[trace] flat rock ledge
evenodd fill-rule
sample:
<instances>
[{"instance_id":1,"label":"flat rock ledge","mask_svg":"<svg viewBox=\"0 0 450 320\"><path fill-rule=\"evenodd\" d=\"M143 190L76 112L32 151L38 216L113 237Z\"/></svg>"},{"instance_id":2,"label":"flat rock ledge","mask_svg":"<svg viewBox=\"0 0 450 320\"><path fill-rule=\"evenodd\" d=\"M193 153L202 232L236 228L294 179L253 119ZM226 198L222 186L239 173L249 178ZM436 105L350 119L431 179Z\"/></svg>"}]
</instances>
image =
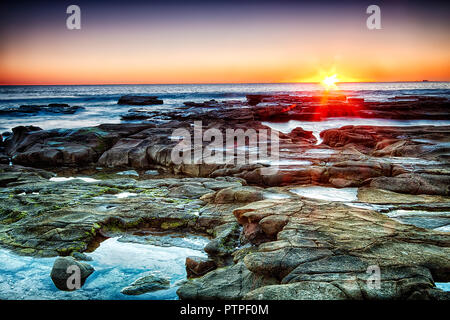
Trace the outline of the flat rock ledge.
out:
<instances>
[{"instance_id":1,"label":"flat rock ledge","mask_svg":"<svg viewBox=\"0 0 450 320\"><path fill-rule=\"evenodd\" d=\"M375 211L350 207L344 204L298 199L256 201L234 210L234 215L243 229L243 235L253 246L240 248L233 252L235 263L208 273L203 277L191 280L181 286L177 292L181 299L289 299L304 300L327 299L449 299L449 294L435 287L434 282L448 282L450 278L450 235L399 223Z\"/></svg>"},{"instance_id":2,"label":"flat rock ledge","mask_svg":"<svg viewBox=\"0 0 450 320\"><path fill-rule=\"evenodd\" d=\"M106 234L123 232L129 230L151 229L166 232L185 231L215 236L219 239L229 239L231 248L235 246L234 239L238 237L239 227L232 214L232 210L239 206L235 204L223 205L210 205L204 206L205 202L198 199L203 195L231 187L242 187L244 180L237 178L198 178L137 180L132 178L122 178L119 174L114 178L100 180L94 179L86 181L74 178L61 181L49 180L54 175L46 171L16 166L0 167L0 179L3 183L0 193L0 246L14 250L17 254L45 257L74 255L96 247ZM210 251L225 252L225 247L211 244Z\"/></svg>"}]
</instances>

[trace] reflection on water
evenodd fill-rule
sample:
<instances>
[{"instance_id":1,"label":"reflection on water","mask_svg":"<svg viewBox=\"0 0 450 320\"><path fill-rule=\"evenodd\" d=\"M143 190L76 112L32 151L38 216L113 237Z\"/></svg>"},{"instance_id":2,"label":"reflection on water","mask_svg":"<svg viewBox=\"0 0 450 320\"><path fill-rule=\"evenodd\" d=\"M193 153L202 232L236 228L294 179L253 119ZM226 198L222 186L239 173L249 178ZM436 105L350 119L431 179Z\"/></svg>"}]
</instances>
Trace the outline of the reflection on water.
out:
<instances>
[{"instance_id":1,"label":"reflection on water","mask_svg":"<svg viewBox=\"0 0 450 320\"><path fill-rule=\"evenodd\" d=\"M330 187L314 186L310 186L306 187L300 187L289 190L298 195L308 198L323 200L332 201L346 202L357 201L357 192L358 188L343 188L339 189Z\"/></svg>"},{"instance_id":2,"label":"reflection on water","mask_svg":"<svg viewBox=\"0 0 450 320\"><path fill-rule=\"evenodd\" d=\"M168 246L162 247L153 245L118 241L118 238L110 238L101 243L99 247L92 253L85 253L94 260L87 262L94 267L95 271L86 281L85 285L79 290L72 292L59 291L53 284L50 275L55 258L37 258L17 255L8 250L0 249L0 299L163 299L168 300L177 298L176 291L180 282L186 278L184 262L187 256L203 256L207 255L201 250L184 247ZM161 274L170 279L171 285L169 289L152 292L136 296L130 296L120 293L121 289L129 285L138 278L150 272L155 272ZM202 246L207 243L208 239L202 239L196 236L195 241L203 242Z\"/></svg>"}]
</instances>

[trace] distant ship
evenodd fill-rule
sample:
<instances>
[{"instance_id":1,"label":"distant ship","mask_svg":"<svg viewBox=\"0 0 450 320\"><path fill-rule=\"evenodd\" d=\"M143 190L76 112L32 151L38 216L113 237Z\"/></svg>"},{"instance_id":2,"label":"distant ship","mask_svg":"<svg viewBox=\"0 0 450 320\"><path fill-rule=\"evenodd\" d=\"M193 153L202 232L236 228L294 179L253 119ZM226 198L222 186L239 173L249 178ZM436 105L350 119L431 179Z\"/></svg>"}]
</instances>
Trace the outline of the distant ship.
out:
<instances>
[{"instance_id":1,"label":"distant ship","mask_svg":"<svg viewBox=\"0 0 450 320\"><path fill-rule=\"evenodd\" d=\"M429 80L422 80L422 82L429 82Z\"/></svg>"}]
</instances>

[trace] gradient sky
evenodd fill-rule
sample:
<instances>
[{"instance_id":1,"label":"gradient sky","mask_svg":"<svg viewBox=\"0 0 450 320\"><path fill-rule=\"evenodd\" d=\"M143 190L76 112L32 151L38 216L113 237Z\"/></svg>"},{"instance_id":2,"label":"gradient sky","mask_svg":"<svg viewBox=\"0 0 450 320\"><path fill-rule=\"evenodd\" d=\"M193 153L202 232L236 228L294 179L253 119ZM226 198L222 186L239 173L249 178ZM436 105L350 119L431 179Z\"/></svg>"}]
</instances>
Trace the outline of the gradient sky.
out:
<instances>
[{"instance_id":1,"label":"gradient sky","mask_svg":"<svg viewBox=\"0 0 450 320\"><path fill-rule=\"evenodd\" d=\"M450 4L428 1L422 4L409 1L338 1L339 5L330 2L258 1L247 2L239 1L216 2L212 1L166 1L162 2L140 1L73 1L36 1L30 2L4 1L0 6L0 84L68 84L221 83L304 82L319 81L326 75L337 74L340 81L420 81L424 79L439 81L450 81ZM81 6L82 30L66 30L66 7L72 3ZM371 3L381 6L382 30L367 30L366 25L366 9Z\"/></svg>"}]
</instances>

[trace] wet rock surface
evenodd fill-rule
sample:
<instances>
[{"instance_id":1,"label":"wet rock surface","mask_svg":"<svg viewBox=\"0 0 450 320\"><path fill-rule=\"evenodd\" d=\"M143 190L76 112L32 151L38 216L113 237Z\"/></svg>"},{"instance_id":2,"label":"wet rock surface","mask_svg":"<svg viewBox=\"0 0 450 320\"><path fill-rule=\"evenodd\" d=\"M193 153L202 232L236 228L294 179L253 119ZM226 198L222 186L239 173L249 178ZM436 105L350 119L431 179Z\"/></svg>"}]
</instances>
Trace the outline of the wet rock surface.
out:
<instances>
[{"instance_id":1,"label":"wet rock surface","mask_svg":"<svg viewBox=\"0 0 450 320\"><path fill-rule=\"evenodd\" d=\"M236 265L215 270L201 278L193 280L183 285L178 292L181 298L278 299L404 299L411 298L432 299L444 293L434 287L434 281L448 282L450 268L449 251L450 237L444 233L429 231L409 225L399 223L380 213L369 210L352 208L343 204L293 199L284 200L265 200L253 203L234 210L235 217L244 228L244 235L253 243L258 245L257 249L245 255ZM374 266L380 270L381 278L380 287L374 288L369 280L372 273L367 271ZM282 224L274 224L271 229L264 227L264 219L285 217ZM260 241L273 236L274 231L277 235L273 241ZM221 283L223 279L227 279L228 285ZM253 287L247 283L251 278ZM269 278L272 284L266 283Z\"/></svg>"},{"instance_id":2,"label":"wet rock surface","mask_svg":"<svg viewBox=\"0 0 450 320\"><path fill-rule=\"evenodd\" d=\"M0 149L0 245L22 255L40 257L61 257L55 260L80 264L107 238L118 238L117 242L148 246L184 248L201 251L201 255L186 254L183 258L189 280L181 285L177 292L181 299L447 299L449 295L435 287L435 282L448 282L450 277L449 126L346 126L324 130L319 133L298 127L289 132L276 131L260 121L317 120L338 117L401 119L448 119L448 100L444 98L413 96L398 97L385 102L370 102L342 95L315 96L253 94L247 96L247 101L225 101L185 102L182 106L161 110L156 107L130 109L123 119L144 120L138 123L105 124L89 128L44 130L34 126L21 126L2 136ZM174 163L171 152L181 139L173 135L176 129L183 129L193 137L195 120L202 121L202 130L216 129L224 138L228 129L275 131L279 138L279 157L268 162L240 163ZM126 295L143 295L154 290L176 290L165 277L141 276L119 286ZM164 103L155 97L123 96L118 104L147 105ZM258 145L250 141L245 151L246 159L259 152ZM55 272L55 285L63 287L64 275ZM208 151L209 143L205 142L195 148ZM210 240L196 242L197 236L208 236ZM270 167L278 169L267 175L263 171ZM379 282L373 280L374 273L379 275ZM226 152L226 145L216 151Z\"/></svg>"}]
</instances>

